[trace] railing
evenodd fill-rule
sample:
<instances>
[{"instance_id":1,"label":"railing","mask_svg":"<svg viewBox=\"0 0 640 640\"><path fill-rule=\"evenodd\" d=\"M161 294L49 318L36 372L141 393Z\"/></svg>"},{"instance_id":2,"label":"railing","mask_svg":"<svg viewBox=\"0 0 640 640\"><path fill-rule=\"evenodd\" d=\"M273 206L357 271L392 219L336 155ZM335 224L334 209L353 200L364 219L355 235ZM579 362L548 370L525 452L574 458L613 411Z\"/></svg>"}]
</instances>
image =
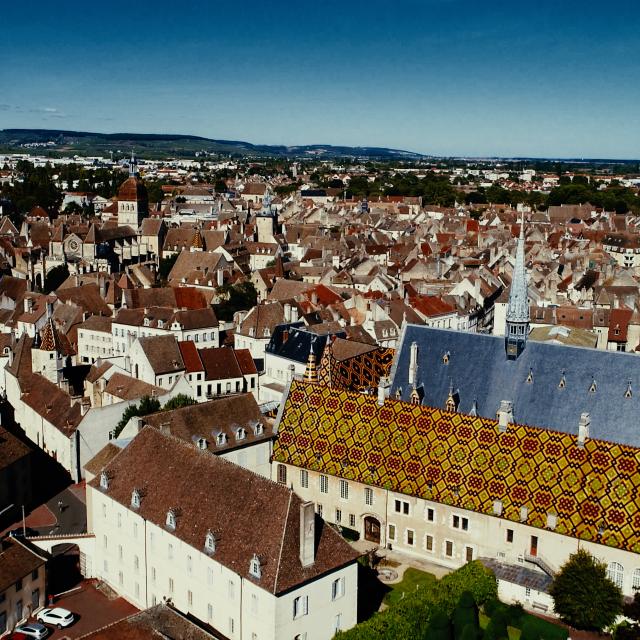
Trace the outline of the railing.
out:
<instances>
[{"instance_id":1,"label":"railing","mask_svg":"<svg viewBox=\"0 0 640 640\"><path fill-rule=\"evenodd\" d=\"M525 561L533 564L540 568L544 573L553 578L556 572L550 563L549 563L542 557L539 554L533 555L525 551L524 556Z\"/></svg>"}]
</instances>

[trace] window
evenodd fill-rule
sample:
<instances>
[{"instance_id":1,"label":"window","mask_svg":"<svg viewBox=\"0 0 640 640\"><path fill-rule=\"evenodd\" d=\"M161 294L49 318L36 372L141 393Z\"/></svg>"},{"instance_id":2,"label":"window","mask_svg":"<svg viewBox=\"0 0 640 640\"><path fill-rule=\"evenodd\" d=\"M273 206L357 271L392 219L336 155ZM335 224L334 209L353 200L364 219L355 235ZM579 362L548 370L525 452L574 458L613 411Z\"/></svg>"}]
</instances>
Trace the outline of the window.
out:
<instances>
[{"instance_id":1,"label":"window","mask_svg":"<svg viewBox=\"0 0 640 640\"><path fill-rule=\"evenodd\" d=\"M453 556L453 542L449 540L448 539L445 543L445 554L448 558Z\"/></svg>"},{"instance_id":2,"label":"window","mask_svg":"<svg viewBox=\"0 0 640 640\"><path fill-rule=\"evenodd\" d=\"M368 506L372 506L374 498L373 489L367 487L364 491L365 500L365 504Z\"/></svg>"},{"instance_id":3,"label":"window","mask_svg":"<svg viewBox=\"0 0 640 640\"><path fill-rule=\"evenodd\" d=\"M259 558L255 553L250 562L249 572L253 577L257 578L261 578L261 563Z\"/></svg>"},{"instance_id":4,"label":"window","mask_svg":"<svg viewBox=\"0 0 640 640\"><path fill-rule=\"evenodd\" d=\"M341 614L339 613L335 616L334 627L335 632L338 632L341 628Z\"/></svg>"},{"instance_id":5,"label":"window","mask_svg":"<svg viewBox=\"0 0 640 640\"><path fill-rule=\"evenodd\" d=\"M173 546L172 544L168 544L168 559L173 559Z\"/></svg>"},{"instance_id":6,"label":"window","mask_svg":"<svg viewBox=\"0 0 640 640\"><path fill-rule=\"evenodd\" d=\"M526 587L525 590L525 595L528 599L531 595L531 589L530 587Z\"/></svg>"},{"instance_id":7,"label":"window","mask_svg":"<svg viewBox=\"0 0 640 640\"><path fill-rule=\"evenodd\" d=\"M189 554L187 557L187 573L190 577L191 574L192 576L193 566L192 558Z\"/></svg>"},{"instance_id":8,"label":"window","mask_svg":"<svg viewBox=\"0 0 640 640\"><path fill-rule=\"evenodd\" d=\"M118 548L118 554L119 560L122 560L123 558L123 549L122 545L119 545Z\"/></svg>"},{"instance_id":9,"label":"window","mask_svg":"<svg viewBox=\"0 0 640 640\"><path fill-rule=\"evenodd\" d=\"M119 571L118 576L119 584L122 585L123 585L123 572L121 571Z\"/></svg>"},{"instance_id":10,"label":"window","mask_svg":"<svg viewBox=\"0 0 640 640\"><path fill-rule=\"evenodd\" d=\"M340 482L340 495L341 499L346 500L349 498L349 486L347 481L341 479Z\"/></svg>"},{"instance_id":11,"label":"window","mask_svg":"<svg viewBox=\"0 0 640 640\"><path fill-rule=\"evenodd\" d=\"M409 503L406 501L396 499L394 502L394 509L396 513L400 513L405 515L409 515Z\"/></svg>"},{"instance_id":12,"label":"window","mask_svg":"<svg viewBox=\"0 0 640 640\"><path fill-rule=\"evenodd\" d=\"M205 540L205 551L209 554L214 554L216 547L216 542L214 534L209 530L206 535Z\"/></svg>"},{"instance_id":13,"label":"window","mask_svg":"<svg viewBox=\"0 0 640 640\"><path fill-rule=\"evenodd\" d=\"M34 569L36 570L33 570L31 576L32 580L37 580L38 578L38 574L39 570L38 569Z\"/></svg>"},{"instance_id":14,"label":"window","mask_svg":"<svg viewBox=\"0 0 640 640\"><path fill-rule=\"evenodd\" d=\"M326 475L320 475L320 492L325 494L328 493L328 476Z\"/></svg>"},{"instance_id":15,"label":"window","mask_svg":"<svg viewBox=\"0 0 640 640\"><path fill-rule=\"evenodd\" d=\"M103 535L103 548L106 549L107 549L108 545L108 540L106 535Z\"/></svg>"},{"instance_id":16,"label":"window","mask_svg":"<svg viewBox=\"0 0 640 640\"><path fill-rule=\"evenodd\" d=\"M396 539L396 529L395 525L389 523L388 528L388 537L391 541Z\"/></svg>"},{"instance_id":17,"label":"window","mask_svg":"<svg viewBox=\"0 0 640 640\"><path fill-rule=\"evenodd\" d=\"M607 573L607 577L613 582L620 588L622 588L623 581L624 577L624 569L622 565L616 562L611 562L608 566Z\"/></svg>"},{"instance_id":18,"label":"window","mask_svg":"<svg viewBox=\"0 0 640 640\"><path fill-rule=\"evenodd\" d=\"M295 597L293 603L293 618L296 619L308 614L308 595Z\"/></svg>"},{"instance_id":19,"label":"window","mask_svg":"<svg viewBox=\"0 0 640 640\"><path fill-rule=\"evenodd\" d=\"M344 577L336 578L332 583L332 600L336 600L344 595Z\"/></svg>"},{"instance_id":20,"label":"window","mask_svg":"<svg viewBox=\"0 0 640 640\"><path fill-rule=\"evenodd\" d=\"M18 579L15 583L15 591L18 592L22 590L22 579Z\"/></svg>"},{"instance_id":21,"label":"window","mask_svg":"<svg viewBox=\"0 0 640 640\"><path fill-rule=\"evenodd\" d=\"M208 567L207 570L207 583L209 586L213 585L214 579L214 572L212 567Z\"/></svg>"},{"instance_id":22,"label":"window","mask_svg":"<svg viewBox=\"0 0 640 640\"><path fill-rule=\"evenodd\" d=\"M342 518L342 514L341 509L336 509L335 514L335 521L336 523L340 523Z\"/></svg>"},{"instance_id":23,"label":"window","mask_svg":"<svg viewBox=\"0 0 640 640\"><path fill-rule=\"evenodd\" d=\"M506 542L508 543L512 543L514 538L514 531L511 529L507 529L506 532Z\"/></svg>"},{"instance_id":24,"label":"window","mask_svg":"<svg viewBox=\"0 0 640 640\"><path fill-rule=\"evenodd\" d=\"M106 504L103 503L102 506L102 514L103 518L105 518L107 517L106 510Z\"/></svg>"},{"instance_id":25,"label":"window","mask_svg":"<svg viewBox=\"0 0 640 640\"><path fill-rule=\"evenodd\" d=\"M354 514L349 514L349 527L354 528L356 525L356 519Z\"/></svg>"},{"instance_id":26,"label":"window","mask_svg":"<svg viewBox=\"0 0 640 640\"><path fill-rule=\"evenodd\" d=\"M635 590L640 589L640 569L635 569L632 576L632 588Z\"/></svg>"},{"instance_id":27,"label":"window","mask_svg":"<svg viewBox=\"0 0 640 640\"><path fill-rule=\"evenodd\" d=\"M415 533L412 529L407 529L406 532L406 541L407 545L412 546L414 546L414 541Z\"/></svg>"},{"instance_id":28,"label":"window","mask_svg":"<svg viewBox=\"0 0 640 640\"><path fill-rule=\"evenodd\" d=\"M213 619L213 606L210 602L207 606L207 618L209 622Z\"/></svg>"},{"instance_id":29,"label":"window","mask_svg":"<svg viewBox=\"0 0 640 640\"><path fill-rule=\"evenodd\" d=\"M469 523L468 518L459 516L457 515L453 515L452 520L452 524L453 528L460 529L464 531L468 531L468 525Z\"/></svg>"},{"instance_id":30,"label":"window","mask_svg":"<svg viewBox=\"0 0 640 640\"><path fill-rule=\"evenodd\" d=\"M234 633L234 626L235 628L234 618L230 617L229 618L229 633L232 634Z\"/></svg>"},{"instance_id":31,"label":"window","mask_svg":"<svg viewBox=\"0 0 640 640\"><path fill-rule=\"evenodd\" d=\"M168 587L170 595L171 594L173 594L174 590L174 582L173 578L169 578L169 583Z\"/></svg>"},{"instance_id":32,"label":"window","mask_svg":"<svg viewBox=\"0 0 640 640\"><path fill-rule=\"evenodd\" d=\"M108 573L108 561L105 559L104 558L103 565L103 569L105 573Z\"/></svg>"},{"instance_id":33,"label":"window","mask_svg":"<svg viewBox=\"0 0 640 640\"><path fill-rule=\"evenodd\" d=\"M434 541L433 536L429 535L425 535L425 549L428 551L432 552L434 548Z\"/></svg>"},{"instance_id":34,"label":"window","mask_svg":"<svg viewBox=\"0 0 640 640\"><path fill-rule=\"evenodd\" d=\"M323 505L321 504L317 504L317 513L321 518L323 514Z\"/></svg>"},{"instance_id":35,"label":"window","mask_svg":"<svg viewBox=\"0 0 640 640\"><path fill-rule=\"evenodd\" d=\"M282 484L286 484L287 480L287 470L286 466L282 464L278 464L277 471L277 481Z\"/></svg>"},{"instance_id":36,"label":"window","mask_svg":"<svg viewBox=\"0 0 640 640\"><path fill-rule=\"evenodd\" d=\"M433 508L427 508L425 511L425 517L428 522L434 522L435 518L435 513Z\"/></svg>"},{"instance_id":37,"label":"window","mask_svg":"<svg viewBox=\"0 0 640 640\"><path fill-rule=\"evenodd\" d=\"M137 573L139 570L139 558L136 554L134 557L134 569Z\"/></svg>"},{"instance_id":38,"label":"window","mask_svg":"<svg viewBox=\"0 0 640 640\"><path fill-rule=\"evenodd\" d=\"M190 606L192 606L193 602L193 595L191 590L188 590L188 598L187 598L189 607Z\"/></svg>"},{"instance_id":39,"label":"window","mask_svg":"<svg viewBox=\"0 0 640 640\"><path fill-rule=\"evenodd\" d=\"M228 586L228 598L232 600L234 599L235 585L233 581L229 579Z\"/></svg>"},{"instance_id":40,"label":"window","mask_svg":"<svg viewBox=\"0 0 640 640\"><path fill-rule=\"evenodd\" d=\"M300 483L302 488L308 488L308 484L309 480L308 471L304 469L300 469Z\"/></svg>"},{"instance_id":41,"label":"window","mask_svg":"<svg viewBox=\"0 0 640 640\"><path fill-rule=\"evenodd\" d=\"M155 585L156 579L156 569L157 568L153 567L151 569L151 577L152 583L154 583Z\"/></svg>"},{"instance_id":42,"label":"window","mask_svg":"<svg viewBox=\"0 0 640 640\"><path fill-rule=\"evenodd\" d=\"M117 527L120 528L121 528L122 519L121 517L121 513L118 513L117 516Z\"/></svg>"},{"instance_id":43,"label":"window","mask_svg":"<svg viewBox=\"0 0 640 640\"><path fill-rule=\"evenodd\" d=\"M251 610L253 614L257 614L258 612L258 599L256 594L252 594L251 599Z\"/></svg>"},{"instance_id":44,"label":"window","mask_svg":"<svg viewBox=\"0 0 640 640\"><path fill-rule=\"evenodd\" d=\"M171 530L175 530L176 526L176 519L175 512L171 509L167 512L166 519L166 524L167 528Z\"/></svg>"},{"instance_id":45,"label":"window","mask_svg":"<svg viewBox=\"0 0 640 640\"><path fill-rule=\"evenodd\" d=\"M133 525L133 537L136 538L137 538L138 528L137 523L134 522Z\"/></svg>"}]
</instances>

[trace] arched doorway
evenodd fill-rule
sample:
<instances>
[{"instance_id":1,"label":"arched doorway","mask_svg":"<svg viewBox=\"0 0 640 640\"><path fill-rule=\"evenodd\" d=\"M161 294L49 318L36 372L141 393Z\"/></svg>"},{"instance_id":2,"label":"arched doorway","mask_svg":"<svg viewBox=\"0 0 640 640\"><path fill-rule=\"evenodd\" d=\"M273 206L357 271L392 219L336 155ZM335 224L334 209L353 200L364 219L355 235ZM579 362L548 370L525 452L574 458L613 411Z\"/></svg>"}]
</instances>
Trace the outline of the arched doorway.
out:
<instances>
[{"instance_id":1,"label":"arched doorway","mask_svg":"<svg viewBox=\"0 0 640 640\"><path fill-rule=\"evenodd\" d=\"M48 565L48 593L60 593L76 586L82 579L80 556L78 544L62 543L52 547L51 552L51 558Z\"/></svg>"},{"instance_id":2,"label":"arched doorway","mask_svg":"<svg viewBox=\"0 0 640 640\"><path fill-rule=\"evenodd\" d=\"M381 528L380 521L376 518L372 516L366 516L364 520L364 536L366 540L374 543L379 544L381 539Z\"/></svg>"}]
</instances>

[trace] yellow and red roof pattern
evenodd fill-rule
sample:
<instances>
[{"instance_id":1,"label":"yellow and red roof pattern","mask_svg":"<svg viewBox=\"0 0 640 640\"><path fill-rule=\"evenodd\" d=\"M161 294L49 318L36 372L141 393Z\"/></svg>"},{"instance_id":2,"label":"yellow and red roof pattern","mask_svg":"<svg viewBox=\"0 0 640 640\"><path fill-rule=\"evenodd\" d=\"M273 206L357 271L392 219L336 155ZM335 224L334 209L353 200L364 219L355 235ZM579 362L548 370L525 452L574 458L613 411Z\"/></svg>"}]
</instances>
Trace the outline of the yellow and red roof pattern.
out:
<instances>
[{"instance_id":1,"label":"yellow and red roof pattern","mask_svg":"<svg viewBox=\"0 0 640 640\"><path fill-rule=\"evenodd\" d=\"M545 529L549 513L556 516L555 532L640 553L640 449L588 438L583 447L577 445L577 436L530 426L510 424L505 432L500 432L497 421L389 399L380 407L376 397L294 380L285 402L274 451L274 460L485 514L494 514L494 501L501 500L502 518L520 522L522 506L527 508L526 524Z\"/></svg>"}]
</instances>

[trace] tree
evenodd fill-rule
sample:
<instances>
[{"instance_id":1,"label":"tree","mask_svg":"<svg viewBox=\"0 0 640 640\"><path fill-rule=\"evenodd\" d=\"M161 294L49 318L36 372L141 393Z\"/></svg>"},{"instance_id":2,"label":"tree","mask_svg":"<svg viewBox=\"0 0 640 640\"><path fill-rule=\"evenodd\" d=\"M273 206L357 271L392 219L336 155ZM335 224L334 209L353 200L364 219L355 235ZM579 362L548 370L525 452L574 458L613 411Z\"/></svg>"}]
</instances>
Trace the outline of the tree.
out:
<instances>
[{"instance_id":1,"label":"tree","mask_svg":"<svg viewBox=\"0 0 640 640\"><path fill-rule=\"evenodd\" d=\"M597 560L585 550L580 550L569 558L555 577L548 591L553 598L555 611L568 624L578 629L599 631L611 625L622 611L623 600L621 590L608 578L606 565Z\"/></svg>"},{"instance_id":2,"label":"tree","mask_svg":"<svg viewBox=\"0 0 640 640\"><path fill-rule=\"evenodd\" d=\"M508 640L507 617L504 607L497 607L485 629L484 636L483 635L484 640Z\"/></svg>"},{"instance_id":3,"label":"tree","mask_svg":"<svg viewBox=\"0 0 640 640\"><path fill-rule=\"evenodd\" d=\"M540 630L535 620L531 618L527 618L527 619L522 627L521 632L520 640L541 640L541 635Z\"/></svg>"},{"instance_id":4,"label":"tree","mask_svg":"<svg viewBox=\"0 0 640 640\"><path fill-rule=\"evenodd\" d=\"M53 268L45 275L44 284L44 292L49 293L56 290L60 286L62 285L69 276L69 272L67 266L63 264L64 265L59 265Z\"/></svg>"},{"instance_id":5,"label":"tree","mask_svg":"<svg viewBox=\"0 0 640 640\"><path fill-rule=\"evenodd\" d=\"M178 394L168 401L162 408L163 411L174 410L183 407L192 405L197 404L197 401L191 397L184 394Z\"/></svg>"},{"instance_id":6,"label":"tree","mask_svg":"<svg viewBox=\"0 0 640 640\"><path fill-rule=\"evenodd\" d=\"M152 398L148 396L144 396L140 401L139 405L134 404L127 407L124 412L120 420L114 429L114 437L117 438L132 417L149 415L160 410L160 403L156 398Z\"/></svg>"},{"instance_id":7,"label":"tree","mask_svg":"<svg viewBox=\"0 0 640 640\"><path fill-rule=\"evenodd\" d=\"M435 610L432 614L429 626L427 632L424 636L425 639L434 640L452 640L452 631L450 618L442 610Z\"/></svg>"},{"instance_id":8,"label":"tree","mask_svg":"<svg viewBox=\"0 0 640 640\"><path fill-rule=\"evenodd\" d=\"M475 629L479 629L479 622L478 609L472 594L468 591L464 591L461 596L456 607L453 612L452 619L456 638L461 638L465 629L470 626Z\"/></svg>"}]
</instances>

